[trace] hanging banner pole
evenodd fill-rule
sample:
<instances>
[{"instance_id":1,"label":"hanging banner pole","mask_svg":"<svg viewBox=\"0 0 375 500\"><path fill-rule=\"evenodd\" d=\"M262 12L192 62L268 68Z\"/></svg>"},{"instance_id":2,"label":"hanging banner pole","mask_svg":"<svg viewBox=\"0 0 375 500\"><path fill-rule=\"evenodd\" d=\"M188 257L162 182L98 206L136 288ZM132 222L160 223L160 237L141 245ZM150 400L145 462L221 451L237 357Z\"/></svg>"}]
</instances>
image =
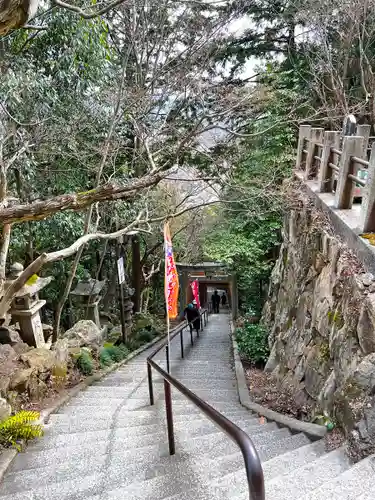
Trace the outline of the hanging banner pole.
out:
<instances>
[{"instance_id":1,"label":"hanging banner pole","mask_svg":"<svg viewBox=\"0 0 375 500\"><path fill-rule=\"evenodd\" d=\"M165 260L165 294L167 321L167 335L168 343L167 358L168 373L170 369L170 319L175 319L178 314L178 301L179 283L177 270L174 259L171 236L168 222L166 222L164 226L164 238Z\"/></svg>"}]
</instances>

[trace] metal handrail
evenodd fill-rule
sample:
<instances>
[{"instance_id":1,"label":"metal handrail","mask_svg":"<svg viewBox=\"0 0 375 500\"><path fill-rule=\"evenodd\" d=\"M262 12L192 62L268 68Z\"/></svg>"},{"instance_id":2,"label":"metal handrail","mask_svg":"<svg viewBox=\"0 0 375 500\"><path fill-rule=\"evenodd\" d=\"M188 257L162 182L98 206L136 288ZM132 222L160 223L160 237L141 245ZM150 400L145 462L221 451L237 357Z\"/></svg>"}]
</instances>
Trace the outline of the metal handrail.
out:
<instances>
[{"instance_id":1,"label":"metal handrail","mask_svg":"<svg viewBox=\"0 0 375 500\"><path fill-rule=\"evenodd\" d=\"M238 445L241 451L244 461L248 485L250 500L265 500L265 492L263 472L259 456L253 443L249 436L241 429L217 410L200 398L175 378L169 372L169 349L168 338L147 359L147 366L149 390L150 404L154 406L154 400L152 376L152 367L164 378L164 387L168 437L170 455L175 455L175 447L171 390L171 384L200 410L216 425ZM181 339L181 357L184 358L183 347L183 330L190 324L186 322L176 327L170 335L170 341L179 334ZM164 348L166 349L167 371L160 367L152 358ZM208 319L208 310L203 310L200 314L202 328L207 325ZM192 346L193 344L193 338L191 337Z\"/></svg>"}]
</instances>

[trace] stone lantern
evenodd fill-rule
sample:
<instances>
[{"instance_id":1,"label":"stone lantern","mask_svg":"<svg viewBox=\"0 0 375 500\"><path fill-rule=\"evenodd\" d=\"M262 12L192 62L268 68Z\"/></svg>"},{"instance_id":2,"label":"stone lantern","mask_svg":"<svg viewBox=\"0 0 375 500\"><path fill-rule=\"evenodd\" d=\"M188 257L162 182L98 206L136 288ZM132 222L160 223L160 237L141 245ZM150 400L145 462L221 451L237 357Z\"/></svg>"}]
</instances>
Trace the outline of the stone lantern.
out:
<instances>
[{"instance_id":1,"label":"stone lantern","mask_svg":"<svg viewBox=\"0 0 375 500\"><path fill-rule=\"evenodd\" d=\"M133 296L135 291L134 288L131 288L126 285L124 287L124 298L123 305L124 313L124 317L126 336L131 330L132 318L133 308L134 304L131 300L132 295Z\"/></svg>"},{"instance_id":2,"label":"stone lantern","mask_svg":"<svg viewBox=\"0 0 375 500\"><path fill-rule=\"evenodd\" d=\"M43 278L35 276L34 280L30 279L15 295L12 302L10 312L13 321L19 323L22 340L29 345L37 347L45 347L45 342L40 314L41 309L47 301L39 299L39 293L44 287L50 283L53 278L49 277ZM5 288L9 286L23 271L23 265L19 263L15 263L11 266L9 278L5 283Z\"/></svg>"},{"instance_id":3,"label":"stone lantern","mask_svg":"<svg viewBox=\"0 0 375 500\"><path fill-rule=\"evenodd\" d=\"M101 328L99 314L99 310L98 306L101 299L100 293L105 285L105 280L101 281L91 278L88 272L83 279L79 281L75 289L70 294L80 298L81 304L81 308L85 310L85 317L95 323L99 329Z\"/></svg>"}]
</instances>

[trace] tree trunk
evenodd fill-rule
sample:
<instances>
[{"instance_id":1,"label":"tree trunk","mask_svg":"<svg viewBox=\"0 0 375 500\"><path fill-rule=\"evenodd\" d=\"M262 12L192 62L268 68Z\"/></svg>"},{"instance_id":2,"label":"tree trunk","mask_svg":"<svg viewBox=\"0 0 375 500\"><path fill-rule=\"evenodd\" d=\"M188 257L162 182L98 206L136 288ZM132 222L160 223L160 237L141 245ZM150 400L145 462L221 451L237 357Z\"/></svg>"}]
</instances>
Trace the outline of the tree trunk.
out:
<instances>
[{"instance_id":1,"label":"tree trunk","mask_svg":"<svg viewBox=\"0 0 375 500\"><path fill-rule=\"evenodd\" d=\"M140 312L140 305L141 283L141 270L140 247L140 241L137 235L132 238L132 285L134 289L134 293L133 300L134 305L133 309L134 313Z\"/></svg>"}]
</instances>

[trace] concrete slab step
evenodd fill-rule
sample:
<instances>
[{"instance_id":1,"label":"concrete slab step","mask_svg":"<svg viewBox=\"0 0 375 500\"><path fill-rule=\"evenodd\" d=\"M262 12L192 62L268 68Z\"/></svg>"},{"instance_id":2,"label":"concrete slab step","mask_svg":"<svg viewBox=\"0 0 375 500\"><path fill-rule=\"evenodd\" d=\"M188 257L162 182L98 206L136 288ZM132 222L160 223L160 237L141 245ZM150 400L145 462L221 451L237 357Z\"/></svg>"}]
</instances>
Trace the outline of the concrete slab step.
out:
<instances>
[{"instance_id":1,"label":"concrete slab step","mask_svg":"<svg viewBox=\"0 0 375 500\"><path fill-rule=\"evenodd\" d=\"M10 472L45 467L47 463L58 463L69 462L73 464L77 461L84 462L92 457L93 446L91 444L72 447L53 448L45 450L27 451L18 455L10 467ZM169 456L169 452L167 443L152 445L130 449L119 442L113 442L111 447L109 441L98 441L95 445L95 456L106 455L110 454L112 464L117 462L125 464L134 460L150 461L151 463L161 457ZM213 459L221 456L238 452L238 447L223 435L215 436L211 438L207 436L193 438L188 441L181 442L176 439L176 452L181 456L190 456L199 461L202 456ZM262 459L266 460L280 454L280 450L287 451L307 444L308 440L305 436L299 434L263 444L256 444L258 439L255 435L253 440Z\"/></svg>"},{"instance_id":2,"label":"concrete slab step","mask_svg":"<svg viewBox=\"0 0 375 500\"><path fill-rule=\"evenodd\" d=\"M73 454L75 449L93 448L103 442L108 444L114 452L122 449L143 448L148 446L163 445L167 442L167 435L166 430L161 426L157 433L142 435L133 432L129 432L129 428L119 429L116 428L84 433L64 434L60 436L42 439L31 444L26 453L58 448L70 448ZM176 429L175 439L182 447L186 448L185 443L189 446L192 441L194 443L195 436L199 436L199 441L212 443L213 440L221 441L223 437L223 433L215 426L211 425L206 427L199 427L195 430L187 428L183 429ZM269 432L253 432L252 439L262 445L291 435L287 429L279 429Z\"/></svg>"},{"instance_id":3,"label":"concrete slab step","mask_svg":"<svg viewBox=\"0 0 375 500\"><path fill-rule=\"evenodd\" d=\"M349 461L343 448L328 453L324 456L320 457L316 460L274 479L266 483L266 496L271 500L285 500L285 498L296 499L304 494L318 487L325 482L336 477L346 471L350 466Z\"/></svg>"},{"instance_id":4,"label":"concrete slab step","mask_svg":"<svg viewBox=\"0 0 375 500\"><path fill-rule=\"evenodd\" d=\"M123 411L154 411L154 409L149 403L149 399L139 399L133 398L125 400L119 399L101 400L100 404L93 398L85 400L83 399L75 399L57 412L60 413L71 415L88 413L93 414L93 407L96 414L111 414L121 407ZM180 413L201 412L198 408L186 400L173 400L173 409L174 413ZM209 402L212 406L220 411L231 410L236 409L236 405L240 409L242 408L237 401L230 402L226 401L214 401L210 400ZM164 404L164 399L162 398L156 403Z\"/></svg>"},{"instance_id":5,"label":"concrete slab step","mask_svg":"<svg viewBox=\"0 0 375 500\"><path fill-rule=\"evenodd\" d=\"M48 441L48 444L55 443L54 446L58 446L57 442L62 443L66 440L75 439L78 441L82 440L83 442L92 435L96 435L105 430L109 431L113 426L111 421L101 423L101 421L91 421L90 423L83 422L84 426L80 432L75 422L69 428L50 425L45 428L45 435L41 440L29 446L40 446ZM129 425L129 420L116 421L116 430L125 433L140 436L165 432L166 425L165 419L157 423L138 425ZM184 432L188 435L193 435L202 434L211 428L218 430L217 426L204 417L191 420L175 421L174 424L175 431L180 434ZM256 433L267 432L277 429L277 425L272 423L261 426L255 419L241 419L236 419L235 423L242 429L247 431L251 434ZM92 427L87 428L88 423ZM67 437L70 433L71 438Z\"/></svg>"},{"instance_id":6,"label":"concrete slab step","mask_svg":"<svg viewBox=\"0 0 375 500\"><path fill-rule=\"evenodd\" d=\"M296 448L263 462L262 464L265 480L268 481L280 475L284 475L317 459L320 457L325 455L325 443L323 439L315 442Z\"/></svg>"},{"instance_id":7,"label":"concrete slab step","mask_svg":"<svg viewBox=\"0 0 375 500\"><path fill-rule=\"evenodd\" d=\"M2 484L0 488L0 494L5 495L30 490L47 487L53 483L60 483L91 475L95 473L101 477L101 484L107 488L113 488L113 485L124 485L142 481L167 474L178 474L181 467L190 471L189 457L177 457L163 457L152 463L132 462L125 465L121 464L114 466L106 464L103 456L84 464L80 463L75 467L60 466L51 468L47 467L22 471L10 474ZM207 477L213 479L227 473L235 471L243 467L243 461L241 453L227 455L214 460L204 457L197 464L203 470L207 471Z\"/></svg>"},{"instance_id":8,"label":"concrete slab step","mask_svg":"<svg viewBox=\"0 0 375 500\"><path fill-rule=\"evenodd\" d=\"M300 496L298 500L328 500L356 500L362 495L370 495L371 498L375 498L375 455L368 458L357 463L348 470L335 478L323 484L318 488L309 493Z\"/></svg>"},{"instance_id":9,"label":"concrete slab step","mask_svg":"<svg viewBox=\"0 0 375 500\"><path fill-rule=\"evenodd\" d=\"M82 415L54 414L50 416L48 427L50 427L50 432L62 433L63 432L76 432L107 428L113 425L112 418L113 414L109 415L91 415L91 418L82 418ZM141 412L137 411L136 413L132 412L121 412L121 415L117 417L116 421L118 426L125 427L148 425L155 423L155 414L149 411ZM258 423L259 419L253 416L248 412L239 410L225 412L226 416L235 423L241 420L247 421L253 423ZM178 422L203 421L207 422L209 420L200 412L174 414L174 423ZM159 414L159 423L165 422L165 412Z\"/></svg>"},{"instance_id":10,"label":"concrete slab step","mask_svg":"<svg viewBox=\"0 0 375 500\"><path fill-rule=\"evenodd\" d=\"M179 459L186 461L185 467L177 467L172 476L164 473L166 469L160 470L163 474L152 479L139 481L130 485L108 492L109 484L119 485L120 480L128 485L129 478L134 479L134 468L137 469L133 458L141 458L137 464L155 464L159 459L150 447L135 450L131 453L127 451L116 453L114 449L111 450L110 468L106 467L105 473L99 473L100 467L95 474L81 476L85 471L81 470L81 474L75 479L64 480L51 484L45 475L45 485L26 492L8 494L7 492L12 491L10 481L1 493L1 500L24 500L28 498L35 500L61 500L79 498L97 494L99 490L103 489L107 492L104 498L113 499L119 498L122 491L122 498L133 499L141 498L145 499L152 498L157 499L193 488L202 488L202 483L197 479L192 480L188 464L195 464L199 467L200 461L210 460L212 464L217 462L220 450L222 451L221 459L228 458L228 446L224 446L222 441L216 439L210 448L202 439L198 451L198 456L192 456L197 450L198 443L193 444L183 451ZM43 470L48 469L47 463L57 463L56 458L53 454L55 450L39 453L39 464L41 464L41 458L44 458ZM295 447L299 444L298 435L279 440L277 450L286 449L291 446L292 440ZM258 448L261 456L266 456L271 453L272 447L265 445ZM38 457L33 453L28 453L29 464L35 466L38 462ZM29 477L18 483L27 487L32 476L29 471ZM205 477L212 479L215 474L215 467L212 467ZM238 451L233 458L232 466L238 468ZM79 452L81 465L86 461L81 448ZM127 470L124 464L134 464L132 473ZM74 462L69 461L69 455L65 456L71 468L75 471ZM164 458L169 461L177 457L169 457L166 452ZM228 465L224 459L223 468L228 471ZM42 477L40 470L36 469L38 476ZM14 474L16 480L20 479L19 474ZM200 470L206 473L207 469L200 467ZM142 468L138 472L143 479ZM92 457L92 452L86 457ZM108 449L104 455L108 456ZM96 458L102 456L97 453ZM167 464L163 464L168 471ZM59 456L62 460L61 450ZM102 459L97 462L103 463ZM224 473L220 472L219 477ZM200 453L203 449L205 453Z\"/></svg>"}]
</instances>

